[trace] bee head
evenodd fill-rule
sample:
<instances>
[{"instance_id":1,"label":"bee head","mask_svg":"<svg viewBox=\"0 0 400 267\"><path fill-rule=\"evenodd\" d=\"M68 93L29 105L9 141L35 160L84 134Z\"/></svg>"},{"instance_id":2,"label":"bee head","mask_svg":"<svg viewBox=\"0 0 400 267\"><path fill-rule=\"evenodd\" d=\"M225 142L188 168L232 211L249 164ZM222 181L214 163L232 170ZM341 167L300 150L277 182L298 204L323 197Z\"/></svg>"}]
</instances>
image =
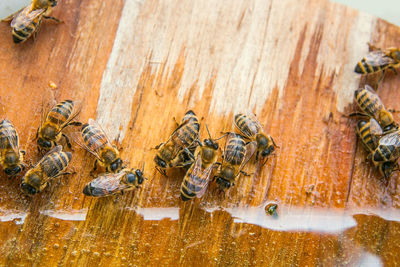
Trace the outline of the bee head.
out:
<instances>
[{"instance_id":1,"label":"bee head","mask_svg":"<svg viewBox=\"0 0 400 267\"><path fill-rule=\"evenodd\" d=\"M387 162L385 162L379 166L379 170L380 172L384 177L385 178L389 178L392 174L398 167L396 163L389 161Z\"/></svg>"},{"instance_id":2,"label":"bee head","mask_svg":"<svg viewBox=\"0 0 400 267\"><path fill-rule=\"evenodd\" d=\"M52 147L52 143L49 141L39 137L37 141L37 143L39 147L48 149Z\"/></svg>"},{"instance_id":3,"label":"bee head","mask_svg":"<svg viewBox=\"0 0 400 267\"><path fill-rule=\"evenodd\" d=\"M160 167L164 169L168 166L167 165L165 161L163 160L157 155L154 159L155 163Z\"/></svg>"},{"instance_id":4,"label":"bee head","mask_svg":"<svg viewBox=\"0 0 400 267\"><path fill-rule=\"evenodd\" d=\"M213 148L215 150L219 149L217 148L219 147L217 142L215 142L211 139L204 139L204 143L206 147L207 146Z\"/></svg>"},{"instance_id":5,"label":"bee head","mask_svg":"<svg viewBox=\"0 0 400 267\"><path fill-rule=\"evenodd\" d=\"M117 160L113 162L110 166L110 170L113 172L115 172L119 170L121 168L122 164L122 161L119 157Z\"/></svg>"},{"instance_id":6,"label":"bee head","mask_svg":"<svg viewBox=\"0 0 400 267\"><path fill-rule=\"evenodd\" d=\"M48 5L52 6L50 7L55 7L57 4L57 0L48 0Z\"/></svg>"},{"instance_id":7,"label":"bee head","mask_svg":"<svg viewBox=\"0 0 400 267\"><path fill-rule=\"evenodd\" d=\"M221 190L225 190L230 188L231 187L231 183L227 180L224 179L220 177L219 176L216 180L216 181L218 184Z\"/></svg>"},{"instance_id":8,"label":"bee head","mask_svg":"<svg viewBox=\"0 0 400 267\"><path fill-rule=\"evenodd\" d=\"M142 184L144 180L143 174L141 170L136 170L135 172L136 176L138 179L138 184Z\"/></svg>"},{"instance_id":9,"label":"bee head","mask_svg":"<svg viewBox=\"0 0 400 267\"><path fill-rule=\"evenodd\" d=\"M21 167L18 165L14 167L11 167L4 169L4 171L6 174L11 176L14 175L18 174L21 170Z\"/></svg>"},{"instance_id":10,"label":"bee head","mask_svg":"<svg viewBox=\"0 0 400 267\"><path fill-rule=\"evenodd\" d=\"M261 152L261 156L264 157L265 157L271 154L275 149L276 148L272 145L270 146L269 146L263 150Z\"/></svg>"},{"instance_id":11,"label":"bee head","mask_svg":"<svg viewBox=\"0 0 400 267\"><path fill-rule=\"evenodd\" d=\"M86 185L83 190L83 194L87 196L92 196L92 188L90 183Z\"/></svg>"},{"instance_id":12,"label":"bee head","mask_svg":"<svg viewBox=\"0 0 400 267\"><path fill-rule=\"evenodd\" d=\"M37 193L38 193L36 189L30 185L23 182L22 181L21 187L22 191L27 194L33 195Z\"/></svg>"}]
</instances>

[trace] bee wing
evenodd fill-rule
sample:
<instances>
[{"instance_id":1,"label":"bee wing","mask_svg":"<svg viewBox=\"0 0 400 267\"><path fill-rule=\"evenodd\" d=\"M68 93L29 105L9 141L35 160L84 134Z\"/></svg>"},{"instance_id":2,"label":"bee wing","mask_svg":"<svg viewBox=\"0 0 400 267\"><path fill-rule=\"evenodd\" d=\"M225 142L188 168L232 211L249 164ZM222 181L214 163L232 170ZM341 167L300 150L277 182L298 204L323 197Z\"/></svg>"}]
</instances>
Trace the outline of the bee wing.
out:
<instances>
[{"instance_id":1,"label":"bee wing","mask_svg":"<svg viewBox=\"0 0 400 267\"><path fill-rule=\"evenodd\" d=\"M369 99L371 102L371 104L367 105L366 109L365 107L365 112L369 113L371 115L376 118L381 110L385 109L385 108L382 101L381 100L374 89L370 86L369 85L365 85L365 89L369 91L371 94Z\"/></svg>"},{"instance_id":2,"label":"bee wing","mask_svg":"<svg viewBox=\"0 0 400 267\"><path fill-rule=\"evenodd\" d=\"M46 153L39 161L36 165L36 166L38 165L46 159L46 157L47 157L51 154L57 152L58 152L58 153L62 151L62 147L63 146L59 145L57 146L56 146Z\"/></svg>"},{"instance_id":3,"label":"bee wing","mask_svg":"<svg viewBox=\"0 0 400 267\"><path fill-rule=\"evenodd\" d=\"M234 120L234 124L239 131L244 135L249 138L256 135L262 128L261 123L260 123L255 115L251 113L245 113L241 115L243 115L247 116L250 120L250 123L247 124L246 127L238 127L240 126L236 124L236 120ZM238 115L240 115L241 114L236 114L235 117Z\"/></svg>"},{"instance_id":4,"label":"bee wing","mask_svg":"<svg viewBox=\"0 0 400 267\"><path fill-rule=\"evenodd\" d=\"M395 131L397 132L390 133L386 135L383 136L379 141L379 145L385 145L387 146L392 145L397 147L400 146L400 131Z\"/></svg>"},{"instance_id":5,"label":"bee wing","mask_svg":"<svg viewBox=\"0 0 400 267\"><path fill-rule=\"evenodd\" d=\"M71 135L72 139L78 146L87 151L93 155L99 160L102 161L100 155L95 151L87 146L84 141L82 136L82 132L80 131L78 132L73 132ZM97 147L100 144L96 144Z\"/></svg>"},{"instance_id":6,"label":"bee wing","mask_svg":"<svg viewBox=\"0 0 400 267\"><path fill-rule=\"evenodd\" d=\"M45 13L46 9L39 9L33 10L32 11L31 6L29 6L25 8L12 20L11 25L15 30L21 30L25 28L27 24L28 24L32 22L37 18Z\"/></svg>"},{"instance_id":7,"label":"bee wing","mask_svg":"<svg viewBox=\"0 0 400 267\"><path fill-rule=\"evenodd\" d=\"M254 154L257 149L257 142L255 141L251 141L253 142L249 142L246 146L246 152L243 160L241 165L240 166L239 171L242 171L243 169Z\"/></svg>"},{"instance_id":8,"label":"bee wing","mask_svg":"<svg viewBox=\"0 0 400 267\"><path fill-rule=\"evenodd\" d=\"M374 136L381 136L383 133L383 131L381 127L377 121L375 119L371 118L370 121L370 133Z\"/></svg>"},{"instance_id":9,"label":"bee wing","mask_svg":"<svg viewBox=\"0 0 400 267\"><path fill-rule=\"evenodd\" d=\"M196 187L201 187L201 190L195 196L199 198L203 196L207 188L209 181L210 183L211 173L213 168L213 164L211 164L208 168L204 169L202 168L201 159L201 154L199 153L197 157L195 162L193 163L194 165L192 173L190 175L190 179L191 181L195 181L197 183L189 183L187 186L189 191L196 192Z\"/></svg>"},{"instance_id":10,"label":"bee wing","mask_svg":"<svg viewBox=\"0 0 400 267\"><path fill-rule=\"evenodd\" d=\"M224 161L231 162L235 159L242 157L239 154L242 152L234 147L228 150L228 145L231 139L235 139L240 138L244 141L242 136L238 134L233 133L229 133L229 134L226 140L224 151ZM226 152L229 151L229 153Z\"/></svg>"},{"instance_id":11,"label":"bee wing","mask_svg":"<svg viewBox=\"0 0 400 267\"><path fill-rule=\"evenodd\" d=\"M108 137L107 133L106 132L98 122L91 118L89 118L88 123L90 125L94 126L100 130L101 130L104 135L105 136L108 143L111 144L112 144Z\"/></svg>"},{"instance_id":12,"label":"bee wing","mask_svg":"<svg viewBox=\"0 0 400 267\"><path fill-rule=\"evenodd\" d=\"M13 151L17 154L19 154L19 148L18 146L19 142L17 133L14 134L10 129L5 127L5 128L1 130L5 133L4 134L2 138L6 137L7 142L3 142L6 140L0 142L0 149L4 149L7 147L3 147L3 143L4 144L10 145ZM7 120L5 119L6 120L1 120L0 124ZM13 125L10 121L6 121L12 125ZM12 128L16 131L14 127Z\"/></svg>"},{"instance_id":13,"label":"bee wing","mask_svg":"<svg viewBox=\"0 0 400 267\"><path fill-rule=\"evenodd\" d=\"M114 174L116 173L106 173L99 176L87 184L91 187L92 192L94 196L105 196L114 194L120 192L125 189L126 189L132 186L130 186L121 182L121 177L126 173L122 171L121 172Z\"/></svg>"},{"instance_id":14,"label":"bee wing","mask_svg":"<svg viewBox=\"0 0 400 267\"><path fill-rule=\"evenodd\" d=\"M67 126L68 126L68 124L78 116L80 112L82 107L81 102L82 101L73 101L74 107L73 105L73 109L68 119L61 125L60 130L60 131Z\"/></svg>"},{"instance_id":15,"label":"bee wing","mask_svg":"<svg viewBox=\"0 0 400 267\"><path fill-rule=\"evenodd\" d=\"M377 50L370 52L364 59L363 61L372 66L380 66L385 65L392 64L395 62L394 59L391 58L387 56L385 52L381 50Z\"/></svg>"}]
</instances>

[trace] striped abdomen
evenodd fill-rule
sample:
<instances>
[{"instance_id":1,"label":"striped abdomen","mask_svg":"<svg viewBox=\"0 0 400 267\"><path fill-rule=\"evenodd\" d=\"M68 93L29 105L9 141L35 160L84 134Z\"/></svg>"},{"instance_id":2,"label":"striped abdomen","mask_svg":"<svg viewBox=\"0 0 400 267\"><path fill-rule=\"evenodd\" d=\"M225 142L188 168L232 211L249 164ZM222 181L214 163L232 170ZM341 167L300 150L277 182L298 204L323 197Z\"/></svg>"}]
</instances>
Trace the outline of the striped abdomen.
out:
<instances>
[{"instance_id":1,"label":"striped abdomen","mask_svg":"<svg viewBox=\"0 0 400 267\"><path fill-rule=\"evenodd\" d=\"M47 121L58 125L63 125L70 117L73 111L74 107L74 102L70 100L66 100L59 103L51 109L47 116Z\"/></svg>"},{"instance_id":2,"label":"striped abdomen","mask_svg":"<svg viewBox=\"0 0 400 267\"><path fill-rule=\"evenodd\" d=\"M5 149L18 148L19 144L19 141L17 133L13 125L10 121L5 119L6 120L1 121L0 124L0 149Z\"/></svg>"},{"instance_id":3,"label":"striped abdomen","mask_svg":"<svg viewBox=\"0 0 400 267\"><path fill-rule=\"evenodd\" d=\"M358 105L359 105L360 109L369 114L375 116L383 107L382 103L379 97L374 93L369 90L364 88L360 88L360 89L355 90L355 98Z\"/></svg>"},{"instance_id":4,"label":"striped abdomen","mask_svg":"<svg viewBox=\"0 0 400 267\"><path fill-rule=\"evenodd\" d=\"M227 141L226 147L224 153L224 160L229 163L233 165L240 165L243 161L246 151L245 142L241 136L232 133Z\"/></svg>"},{"instance_id":5,"label":"striped abdomen","mask_svg":"<svg viewBox=\"0 0 400 267\"><path fill-rule=\"evenodd\" d=\"M46 156L39 164L40 168L45 175L50 178L56 176L61 173L65 169L66 169L73 155L69 152L65 152L61 151L59 152L54 152Z\"/></svg>"},{"instance_id":6,"label":"striped abdomen","mask_svg":"<svg viewBox=\"0 0 400 267\"><path fill-rule=\"evenodd\" d=\"M87 147L91 150L97 153L99 153L101 149L103 149L108 143L107 137L106 136L103 131L96 127L96 126L89 124L84 124L81 129L82 137Z\"/></svg>"},{"instance_id":7,"label":"striped abdomen","mask_svg":"<svg viewBox=\"0 0 400 267\"><path fill-rule=\"evenodd\" d=\"M354 70L357 73L362 74L366 74L378 72L385 69L389 66L389 64L373 65L369 64L366 60L366 58L363 58L362 60L358 62Z\"/></svg>"},{"instance_id":8,"label":"striped abdomen","mask_svg":"<svg viewBox=\"0 0 400 267\"><path fill-rule=\"evenodd\" d=\"M200 126L197 117L193 111L189 110L185 115L182 121L183 126L178 129L173 135L173 142L181 147L188 147L198 138Z\"/></svg>"},{"instance_id":9,"label":"striped abdomen","mask_svg":"<svg viewBox=\"0 0 400 267\"><path fill-rule=\"evenodd\" d=\"M390 145L379 145L375 151L373 155L373 161L377 163L382 162L391 161L396 160L399 156L400 153L399 148L398 146Z\"/></svg>"},{"instance_id":10,"label":"striped abdomen","mask_svg":"<svg viewBox=\"0 0 400 267\"><path fill-rule=\"evenodd\" d=\"M15 28L13 28L12 34L14 43L21 43L25 41L37 31L40 26L42 20L42 16L40 16L26 26L25 28L18 30Z\"/></svg>"},{"instance_id":11,"label":"striped abdomen","mask_svg":"<svg viewBox=\"0 0 400 267\"><path fill-rule=\"evenodd\" d=\"M360 137L360 138L366 147L371 151L375 150L376 146L376 142L375 144L373 137L374 138L371 133L370 124L370 122L362 121L358 121L357 124L357 131Z\"/></svg>"},{"instance_id":12,"label":"striped abdomen","mask_svg":"<svg viewBox=\"0 0 400 267\"><path fill-rule=\"evenodd\" d=\"M256 135L259 131L259 125L248 116L243 114L236 114L234 120L235 124L242 133L248 137L252 137Z\"/></svg>"},{"instance_id":13,"label":"striped abdomen","mask_svg":"<svg viewBox=\"0 0 400 267\"><path fill-rule=\"evenodd\" d=\"M204 179L209 177L204 177L197 175L193 174L196 173L203 173L203 169L199 166L195 166L195 164L192 164L184 178L183 182L181 186L181 197L183 201L189 200L193 198L202 190L206 183Z\"/></svg>"}]
</instances>

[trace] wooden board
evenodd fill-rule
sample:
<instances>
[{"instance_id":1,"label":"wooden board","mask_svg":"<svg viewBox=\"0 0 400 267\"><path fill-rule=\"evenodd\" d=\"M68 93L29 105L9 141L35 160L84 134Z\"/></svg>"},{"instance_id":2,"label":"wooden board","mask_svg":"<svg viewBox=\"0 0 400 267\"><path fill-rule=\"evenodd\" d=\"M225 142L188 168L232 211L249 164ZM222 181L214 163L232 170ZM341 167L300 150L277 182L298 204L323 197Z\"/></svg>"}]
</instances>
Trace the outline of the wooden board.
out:
<instances>
[{"instance_id":1,"label":"wooden board","mask_svg":"<svg viewBox=\"0 0 400 267\"><path fill-rule=\"evenodd\" d=\"M361 79L353 72L354 64L368 52L367 41L383 48L400 44L400 29L379 19L324 0L222 1L131 1L104 1L72 0L60 2L53 14L65 22L59 25L46 21L35 39L20 45L13 45L9 25L0 24L0 114L13 122L27 151L27 162L35 163L38 159L34 137L39 124L44 96L53 95L56 100L73 99L82 101L81 122L95 117L113 138L120 136L124 157L133 168L145 165L146 181L140 190L119 196L101 199L85 198L81 191L89 180L94 158L75 146L72 167L77 174L54 181L40 196L28 197L19 192L20 177L9 179L2 174L0 186L0 265L107 266L114 264L129 266L158 265L272 265L312 266L382 264L390 266L399 261L399 188L397 172L387 184L365 159L366 155L356 137L354 121L345 116L353 111L353 94ZM262 169L253 161L246 167L251 177L241 177L236 186L222 196L212 183L204 197L188 203L180 201L179 192L184 170L169 170L167 179L156 172L153 160L156 145L167 139L175 127L174 116L179 120L188 109L193 109L202 119L201 136L206 137L204 125L208 125L214 136L232 129L233 114L240 112L254 112L280 147ZM378 91L387 107L398 109L400 78L390 73ZM264 208L270 202L278 203L278 217L266 215ZM59 86L54 91L48 87L50 80Z\"/></svg>"}]
</instances>

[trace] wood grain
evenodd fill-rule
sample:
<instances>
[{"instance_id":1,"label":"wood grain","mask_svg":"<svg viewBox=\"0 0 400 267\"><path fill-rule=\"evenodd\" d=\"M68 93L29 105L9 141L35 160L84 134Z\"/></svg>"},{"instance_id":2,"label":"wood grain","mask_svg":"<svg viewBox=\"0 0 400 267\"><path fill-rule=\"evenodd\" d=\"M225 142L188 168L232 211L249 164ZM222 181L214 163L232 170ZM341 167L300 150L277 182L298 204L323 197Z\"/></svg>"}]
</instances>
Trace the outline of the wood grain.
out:
<instances>
[{"instance_id":1,"label":"wood grain","mask_svg":"<svg viewBox=\"0 0 400 267\"><path fill-rule=\"evenodd\" d=\"M82 101L81 122L96 117L113 139L119 136L123 148L122 155L132 167L140 167L145 162L146 181L141 189L118 196L100 199L86 197L81 193L84 185L92 179L89 174L95 159L78 147L74 147L72 166L77 174L54 181L42 194L32 197L24 196L19 189L20 177L9 179L2 174L0 186L0 266L38 265L80 266L207 265L322 266L380 264L391 266L399 261L399 189L397 172L387 185L368 162L354 131L355 122L346 116L353 110L353 94L361 79L353 72L354 65L368 50L366 43L370 41L381 47L398 46L400 29L379 19L324 0L224 1L211 0L203 1L87 1L72 0L60 2L53 14L65 22L59 25L46 21L35 39L18 46L12 43L9 25L0 24L0 114L14 122L30 163L38 160L34 138L40 119L43 100L49 95L57 100L69 98ZM154 170L154 147L168 137L175 127L174 116L179 120L188 109L193 109L202 120L201 136L205 136L205 123L216 138L223 131L231 130L233 114L240 112L255 112L268 133L273 136L280 149L263 167L253 161L245 168L252 176L242 178L223 196L212 182L204 197L185 204L178 197L184 170L169 170L166 178ZM379 95L388 107L397 109L399 77L389 74L379 89ZM270 202L278 203L278 217L266 215L264 208ZM59 86L56 90L49 89L50 80Z\"/></svg>"}]
</instances>

